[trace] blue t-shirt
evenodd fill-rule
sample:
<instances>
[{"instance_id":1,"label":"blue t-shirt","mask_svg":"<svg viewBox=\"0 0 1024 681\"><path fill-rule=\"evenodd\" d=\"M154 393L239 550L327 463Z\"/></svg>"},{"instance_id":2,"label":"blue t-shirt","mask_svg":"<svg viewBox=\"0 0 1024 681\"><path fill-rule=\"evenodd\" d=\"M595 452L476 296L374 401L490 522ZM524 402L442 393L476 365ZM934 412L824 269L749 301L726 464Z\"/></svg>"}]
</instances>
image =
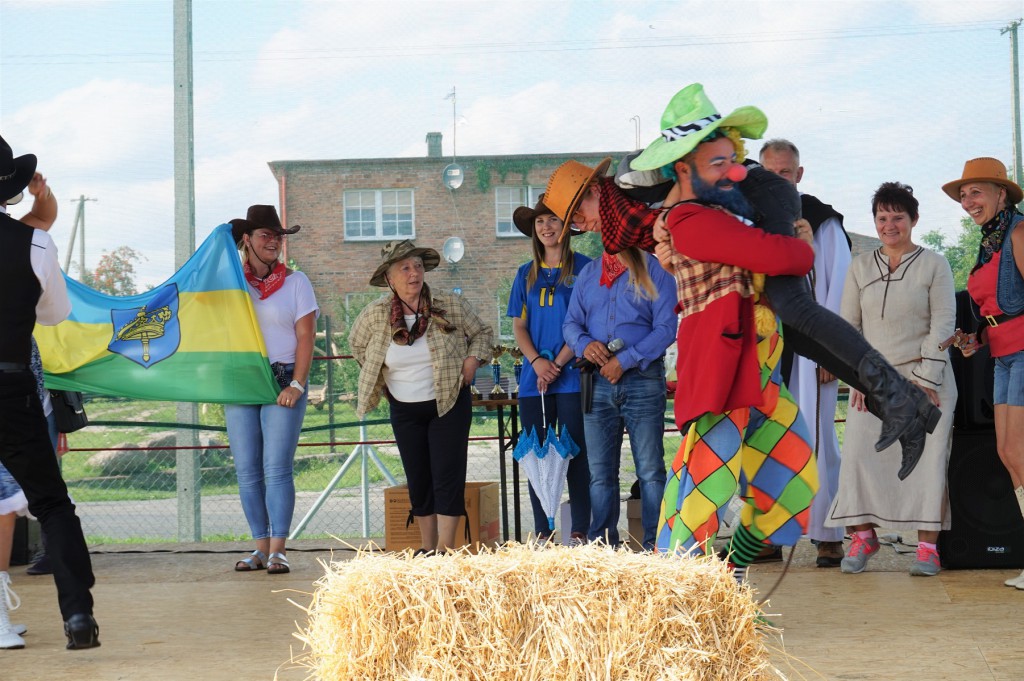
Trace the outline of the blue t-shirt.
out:
<instances>
[{"instance_id":1,"label":"blue t-shirt","mask_svg":"<svg viewBox=\"0 0 1024 681\"><path fill-rule=\"evenodd\" d=\"M537 279L530 291L526 290L527 277L533 261L524 264L518 269L510 294L507 316L526 320L530 337L538 352L548 351L552 360L565 344L562 327L577 275L591 259L584 255L574 252L573 263L573 275L563 283L558 283L562 268L540 268ZM563 369L557 381L548 387L548 394L579 392L579 372L569 362ZM530 364L524 359L518 394L522 397L534 397L539 395L536 383L536 376Z\"/></svg>"}]
</instances>

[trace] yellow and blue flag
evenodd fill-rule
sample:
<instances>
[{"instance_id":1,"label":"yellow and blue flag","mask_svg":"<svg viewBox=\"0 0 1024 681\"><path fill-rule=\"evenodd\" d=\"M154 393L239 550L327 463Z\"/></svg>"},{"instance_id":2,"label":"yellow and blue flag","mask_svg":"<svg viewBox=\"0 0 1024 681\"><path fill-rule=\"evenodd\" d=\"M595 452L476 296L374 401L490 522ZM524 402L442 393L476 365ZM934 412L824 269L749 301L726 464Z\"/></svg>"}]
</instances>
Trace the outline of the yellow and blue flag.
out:
<instances>
[{"instance_id":1,"label":"yellow and blue flag","mask_svg":"<svg viewBox=\"0 0 1024 681\"><path fill-rule=\"evenodd\" d=\"M48 388L156 400L250 404L274 403L279 390L271 370L229 224L218 226L179 271L164 283L143 294L121 297L105 295L65 276L73 311L68 319L53 327L37 325L34 334L39 346Z\"/></svg>"}]
</instances>

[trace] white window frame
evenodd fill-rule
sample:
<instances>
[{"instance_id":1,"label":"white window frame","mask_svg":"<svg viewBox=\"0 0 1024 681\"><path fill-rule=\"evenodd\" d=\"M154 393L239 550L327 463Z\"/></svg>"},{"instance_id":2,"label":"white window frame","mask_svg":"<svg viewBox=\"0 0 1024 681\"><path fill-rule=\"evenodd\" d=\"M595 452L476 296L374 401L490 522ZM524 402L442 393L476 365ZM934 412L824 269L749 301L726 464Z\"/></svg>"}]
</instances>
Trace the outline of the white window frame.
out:
<instances>
[{"instance_id":1,"label":"white window frame","mask_svg":"<svg viewBox=\"0 0 1024 681\"><path fill-rule=\"evenodd\" d=\"M495 225L496 235L501 238L512 237L526 238L523 234L518 230L512 221L512 215L516 207L524 205L531 207L535 206L540 196L545 190L544 186L522 185L501 185L495 187L494 199L495 203ZM514 191L518 192L518 198L508 196Z\"/></svg>"},{"instance_id":2,"label":"white window frame","mask_svg":"<svg viewBox=\"0 0 1024 681\"><path fill-rule=\"evenodd\" d=\"M416 233L415 204L415 190L411 188L390 188L386 189L352 189L343 191L343 227L346 241L374 241L404 239L415 239ZM348 227L347 214L350 202L355 194L362 194L372 192L374 195L374 231L373 235L351 234ZM389 195L397 195L404 192L409 195L410 233L384 234L384 206ZM393 205L398 205L397 200L392 198Z\"/></svg>"}]
</instances>

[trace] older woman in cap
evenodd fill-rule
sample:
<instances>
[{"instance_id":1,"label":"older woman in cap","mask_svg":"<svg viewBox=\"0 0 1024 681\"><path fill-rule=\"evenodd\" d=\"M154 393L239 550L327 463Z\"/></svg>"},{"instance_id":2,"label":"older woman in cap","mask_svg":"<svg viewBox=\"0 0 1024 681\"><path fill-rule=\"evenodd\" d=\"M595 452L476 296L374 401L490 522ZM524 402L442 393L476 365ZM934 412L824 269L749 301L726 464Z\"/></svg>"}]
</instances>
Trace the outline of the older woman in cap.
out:
<instances>
[{"instance_id":1,"label":"older woman in cap","mask_svg":"<svg viewBox=\"0 0 1024 681\"><path fill-rule=\"evenodd\" d=\"M981 312L980 330L968 335L965 342L958 344L965 356L972 356L981 345L988 345L995 362L994 379L994 411L997 451L1010 476L1022 515L1024 515L1024 229L1017 229L1024 217L1016 208L1024 196L1020 186L1008 179L1005 167L998 159L984 157L966 161L961 178L943 185L943 192L959 203L980 228L982 237L976 263L968 280L968 293ZM1006 580L1005 584L1024 591L1024 571L1017 577Z\"/></svg>"},{"instance_id":2,"label":"older woman in cap","mask_svg":"<svg viewBox=\"0 0 1024 681\"><path fill-rule=\"evenodd\" d=\"M407 479L411 507L410 516L417 518L422 544L417 554L442 552L455 547L459 517L466 514L464 499L472 402L469 386L491 345L492 331L459 295L432 292L424 280L425 273L436 268L441 259L434 249L417 247L411 240L389 242L382 248L382 261L370 278L370 285L389 288L391 293L366 306L353 324L349 343L361 370L358 384L357 415L360 419L377 406L383 393L390 403L390 419Z\"/></svg>"},{"instance_id":3,"label":"older woman in cap","mask_svg":"<svg viewBox=\"0 0 1024 681\"><path fill-rule=\"evenodd\" d=\"M267 569L268 575L290 572L285 543L290 529L295 501L293 462L306 407L306 386L312 360L316 320L319 310L310 281L302 272L289 269L281 260L285 236L299 232L300 226L283 229L275 208L266 204L249 207L246 219L231 220L233 236L244 259L243 269L273 372L281 389L275 403L256 405L225 405L227 432L236 470L242 506L256 544L256 551L234 565L237 572Z\"/></svg>"},{"instance_id":4,"label":"older woman in cap","mask_svg":"<svg viewBox=\"0 0 1024 681\"><path fill-rule=\"evenodd\" d=\"M577 275L591 259L572 250L569 239L559 240L564 225L544 203L542 194L534 209L522 205L513 212L513 222L520 231L531 239L532 258L518 269L511 291L506 315L513 319L513 333L528 363L524 365L519 388L519 412L524 433L532 429L543 439L545 430L544 421L561 424L580 448L580 453L570 460L567 477L571 515L571 528L562 528L563 536L573 545L585 543L591 516L589 486L590 482L581 406L579 370L574 367L572 349L564 341L562 328ZM531 484L529 490L538 538L549 538L552 530L547 516Z\"/></svg>"}]
</instances>

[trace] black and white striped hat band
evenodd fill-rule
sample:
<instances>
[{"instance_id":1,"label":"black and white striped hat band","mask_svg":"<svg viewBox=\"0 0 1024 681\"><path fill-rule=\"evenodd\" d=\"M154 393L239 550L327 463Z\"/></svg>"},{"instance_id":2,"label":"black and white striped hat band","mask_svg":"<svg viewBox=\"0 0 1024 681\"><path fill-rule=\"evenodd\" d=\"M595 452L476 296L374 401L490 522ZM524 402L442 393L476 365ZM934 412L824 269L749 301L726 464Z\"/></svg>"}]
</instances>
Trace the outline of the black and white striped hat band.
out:
<instances>
[{"instance_id":1,"label":"black and white striped hat band","mask_svg":"<svg viewBox=\"0 0 1024 681\"><path fill-rule=\"evenodd\" d=\"M717 113L687 124L674 126L664 130L660 133L667 143L679 140L695 132L697 132L705 128L709 125L721 119L721 115Z\"/></svg>"}]
</instances>

